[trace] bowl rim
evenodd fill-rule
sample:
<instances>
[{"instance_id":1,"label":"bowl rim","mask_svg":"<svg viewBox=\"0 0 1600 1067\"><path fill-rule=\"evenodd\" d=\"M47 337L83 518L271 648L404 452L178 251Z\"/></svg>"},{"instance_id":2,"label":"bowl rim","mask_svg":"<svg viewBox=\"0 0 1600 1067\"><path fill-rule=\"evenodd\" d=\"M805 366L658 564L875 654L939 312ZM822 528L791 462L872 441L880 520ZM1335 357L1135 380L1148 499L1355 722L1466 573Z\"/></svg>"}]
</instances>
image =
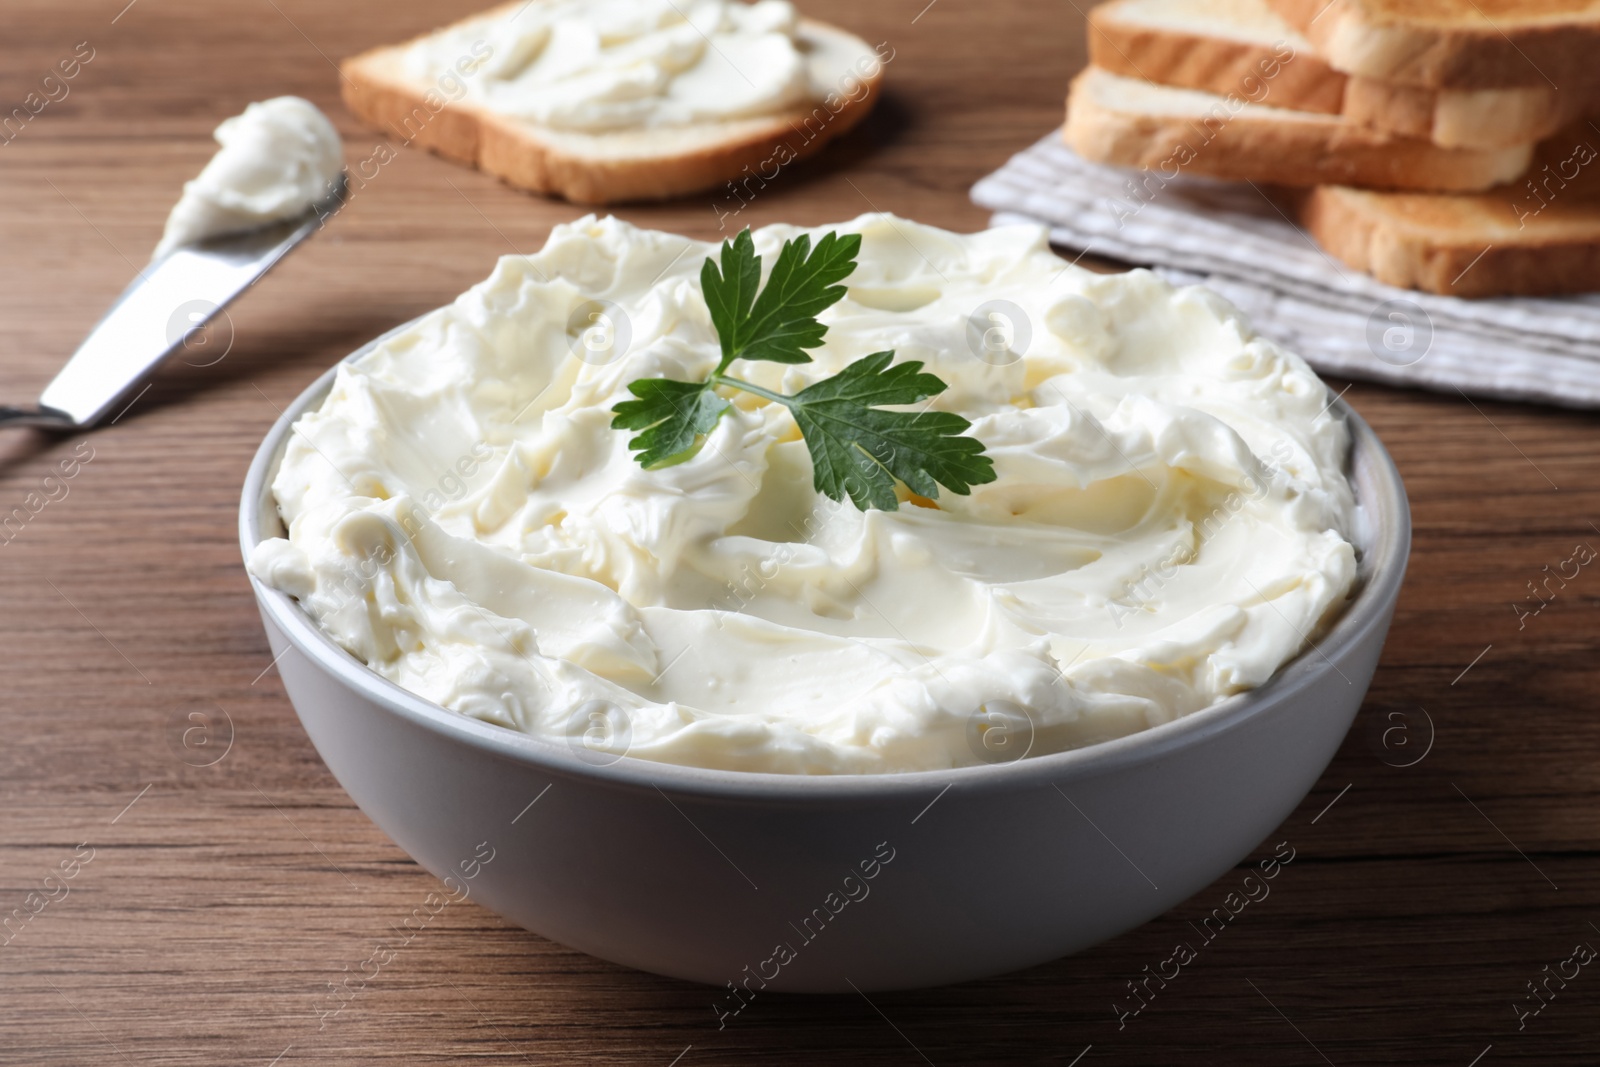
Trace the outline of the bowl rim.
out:
<instances>
[{"instance_id":1,"label":"bowl rim","mask_svg":"<svg viewBox=\"0 0 1600 1067\"><path fill-rule=\"evenodd\" d=\"M1326 413L1347 423L1351 441L1347 468L1353 484L1364 476L1375 491L1369 501L1357 495L1356 540L1364 533L1357 590L1334 625L1259 686L1195 712L1131 734L1065 751L992 764L945 769L869 774L794 774L716 769L624 756L603 765L584 760L566 743L514 731L451 711L385 679L335 643L289 595L265 585L245 568L262 614L277 627L293 649L337 682L386 712L462 746L556 776L587 779L623 789L669 789L680 795L739 801L843 802L900 797L920 804L954 786L967 793L1027 789L1098 776L1157 761L1270 714L1338 672L1335 660L1362 643L1373 628L1387 625L1400 590L1409 557L1411 530L1409 503L1399 471L1374 431L1339 395L1330 401ZM242 488L239 531L244 561L261 539L272 478L297 419L327 395L340 368L427 317L426 313L373 339L324 372L281 412L254 455Z\"/></svg>"}]
</instances>

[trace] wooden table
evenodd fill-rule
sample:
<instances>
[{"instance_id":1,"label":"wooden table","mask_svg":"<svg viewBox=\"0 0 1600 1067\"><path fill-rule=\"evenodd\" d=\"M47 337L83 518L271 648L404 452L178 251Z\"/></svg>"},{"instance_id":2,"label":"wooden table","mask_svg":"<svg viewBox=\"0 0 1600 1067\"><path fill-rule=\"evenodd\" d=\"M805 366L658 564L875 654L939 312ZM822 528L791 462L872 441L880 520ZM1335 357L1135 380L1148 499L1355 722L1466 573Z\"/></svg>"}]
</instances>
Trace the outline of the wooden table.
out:
<instances>
[{"instance_id":1,"label":"wooden table","mask_svg":"<svg viewBox=\"0 0 1600 1067\"><path fill-rule=\"evenodd\" d=\"M0 549L0 916L48 901L0 950L0 1061L9 1064L431 1064L481 1059L536 1064L1112 1064L1593 1064L1600 1055L1600 967L1584 968L1518 1028L1529 987L1585 943L1600 947L1599 573L1586 569L1522 627L1512 608L1581 541L1600 545L1600 423L1591 415L1354 385L1346 395L1387 441L1409 485L1417 529L1411 573L1366 710L1316 790L1274 836L1296 849L1294 864L1188 970L1120 1029L1112 1004L1230 889L1238 871L1151 924L1074 958L965 987L877 997L766 998L719 1033L704 989L606 964L519 930L471 904L447 910L337 1017L320 1025L321 997L436 885L357 810L319 761L279 687L240 562L234 520L245 465L278 409L335 360L379 332L443 302L487 274L498 254L537 249L551 225L583 214L413 151L403 151L360 191L344 214L231 312L229 325L164 375L114 425L75 441L11 433L0 440L0 510L45 501ZM84 40L94 57L0 152L0 398L32 398L147 254L180 184L208 159L212 126L256 98L301 93L334 115L353 163L383 142L341 111L331 58L423 31L474 6L395 1L8 0L0 49L0 104L7 113ZM1059 121L1065 83L1083 59L1081 15L1072 4L810 0L807 9L895 47L887 100L867 125L816 163L788 171L746 209L741 222L825 223L879 208L962 230L984 226L969 185ZM710 196L622 212L642 224L715 237Z\"/></svg>"}]
</instances>

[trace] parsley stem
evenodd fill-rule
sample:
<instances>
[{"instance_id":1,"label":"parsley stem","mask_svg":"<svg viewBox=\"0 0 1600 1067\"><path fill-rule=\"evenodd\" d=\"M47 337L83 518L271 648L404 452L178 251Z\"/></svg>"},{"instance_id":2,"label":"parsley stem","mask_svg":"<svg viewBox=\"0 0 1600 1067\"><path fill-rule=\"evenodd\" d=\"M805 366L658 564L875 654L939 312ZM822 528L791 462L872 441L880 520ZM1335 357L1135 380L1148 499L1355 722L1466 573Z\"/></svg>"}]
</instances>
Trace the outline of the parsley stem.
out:
<instances>
[{"instance_id":1,"label":"parsley stem","mask_svg":"<svg viewBox=\"0 0 1600 1067\"><path fill-rule=\"evenodd\" d=\"M718 373L713 375L713 384L725 384L781 404L787 407L791 402L792 398L743 381L735 378Z\"/></svg>"}]
</instances>

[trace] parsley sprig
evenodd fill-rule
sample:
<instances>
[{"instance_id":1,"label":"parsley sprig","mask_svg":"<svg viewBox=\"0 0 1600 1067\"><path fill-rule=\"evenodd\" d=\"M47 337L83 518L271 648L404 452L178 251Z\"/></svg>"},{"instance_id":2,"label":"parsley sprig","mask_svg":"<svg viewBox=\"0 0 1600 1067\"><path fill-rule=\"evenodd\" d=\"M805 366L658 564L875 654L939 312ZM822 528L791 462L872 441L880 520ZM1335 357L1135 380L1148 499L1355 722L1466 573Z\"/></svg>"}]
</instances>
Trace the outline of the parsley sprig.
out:
<instances>
[{"instance_id":1,"label":"parsley sprig","mask_svg":"<svg viewBox=\"0 0 1600 1067\"><path fill-rule=\"evenodd\" d=\"M943 392L948 385L915 360L891 366L892 350L861 357L834 376L813 383L793 395L781 394L730 376L728 367L739 359L794 364L812 362L805 350L820 347L828 329L816 316L846 295L840 282L855 270L861 236L826 233L813 248L808 234L784 243L764 288L760 286L761 262L748 229L721 246L720 265L708 256L701 270L702 290L720 343L721 359L705 380L639 379L627 387L635 398L615 405L613 428L640 431L628 444L646 470L668 466L691 457L732 404L719 389L741 390L785 406L794 418L811 453L814 489L839 502L847 495L858 509L897 510L896 481L922 497L936 499L941 485L960 496L995 479L993 464L979 440L963 435L970 422L953 412L885 410L886 405L913 405Z\"/></svg>"}]
</instances>

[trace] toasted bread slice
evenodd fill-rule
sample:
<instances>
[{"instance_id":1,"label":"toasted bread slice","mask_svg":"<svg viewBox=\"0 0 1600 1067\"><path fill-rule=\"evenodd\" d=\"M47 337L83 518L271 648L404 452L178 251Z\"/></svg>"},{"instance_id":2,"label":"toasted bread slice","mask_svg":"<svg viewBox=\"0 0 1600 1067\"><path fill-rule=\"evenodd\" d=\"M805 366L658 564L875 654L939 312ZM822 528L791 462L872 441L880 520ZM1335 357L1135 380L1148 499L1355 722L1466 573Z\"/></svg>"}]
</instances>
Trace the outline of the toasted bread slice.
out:
<instances>
[{"instance_id":1,"label":"toasted bread slice","mask_svg":"<svg viewBox=\"0 0 1600 1067\"><path fill-rule=\"evenodd\" d=\"M1390 285L1455 296L1550 295L1600 291L1600 202L1579 196L1557 197L1543 204L1516 187L1469 195L1386 193L1327 185L1309 191L1298 205L1299 222L1328 253Z\"/></svg>"},{"instance_id":2,"label":"toasted bread slice","mask_svg":"<svg viewBox=\"0 0 1600 1067\"><path fill-rule=\"evenodd\" d=\"M549 128L490 109L469 95L445 102L433 83L418 81L405 62L407 49L431 34L397 45L377 48L342 61L343 101L366 124L451 160L477 167L518 188L587 204L664 199L759 175L763 185L782 165L810 155L860 122L879 98L884 62L858 37L820 22L801 20L798 37L807 54L814 84L851 86L779 114L712 123L591 133ZM514 15L525 3L516 0L462 21L486 25Z\"/></svg>"},{"instance_id":3,"label":"toasted bread slice","mask_svg":"<svg viewBox=\"0 0 1600 1067\"><path fill-rule=\"evenodd\" d=\"M1376 0L1269 0L1276 11L1303 33L1334 68L1356 75L1431 88L1483 89L1541 85L1580 95L1591 95L1600 84L1595 56L1600 53L1600 0Z\"/></svg>"},{"instance_id":4,"label":"toasted bread slice","mask_svg":"<svg viewBox=\"0 0 1600 1067\"><path fill-rule=\"evenodd\" d=\"M1092 64L1121 75L1223 95L1234 94L1288 110L1344 115L1349 120L1397 134L1430 140L1446 148L1500 148L1542 140L1576 118L1582 97L1576 93L1559 93L1547 85L1485 90L1430 89L1344 74L1317 55L1308 40L1269 7L1267 0L1114 0L1089 12L1089 51Z\"/></svg>"},{"instance_id":5,"label":"toasted bread slice","mask_svg":"<svg viewBox=\"0 0 1600 1067\"><path fill-rule=\"evenodd\" d=\"M1347 77L1316 56L1307 40L1267 7L1266 0L1114 0L1090 10L1088 43L1091 64L1119 75L1222 95L1233 94L1254 99L1266 85L1264 100L1275 107L1334 115L1342 112Z\"/></svg>"},{"instance_id":6,"label":"toasted bread slice","mask_svg":"<svg viewBox=\"0 0 1600 1067\"><path fill-rule=\"evenodd\" d=\"M1479 191L1517 179L1525 170L1533 152L1529 145L1493 150L1447 149L1424 140L1399 137L1323 114L1287 110L1249 103L1240 96L1225 97L1132 79L1090 67L1073 81L1064 136L1075 151L1091 161L1154 170L1173 178L1179 173L1293 186L1339 184L1394 190Z\"/></svg>"}]
</instances>

